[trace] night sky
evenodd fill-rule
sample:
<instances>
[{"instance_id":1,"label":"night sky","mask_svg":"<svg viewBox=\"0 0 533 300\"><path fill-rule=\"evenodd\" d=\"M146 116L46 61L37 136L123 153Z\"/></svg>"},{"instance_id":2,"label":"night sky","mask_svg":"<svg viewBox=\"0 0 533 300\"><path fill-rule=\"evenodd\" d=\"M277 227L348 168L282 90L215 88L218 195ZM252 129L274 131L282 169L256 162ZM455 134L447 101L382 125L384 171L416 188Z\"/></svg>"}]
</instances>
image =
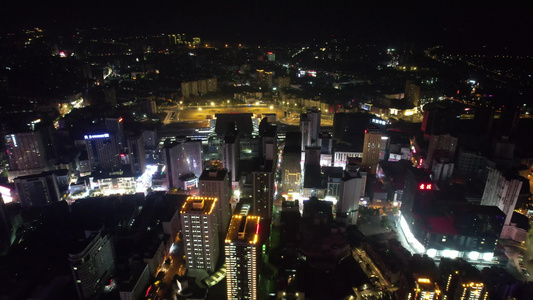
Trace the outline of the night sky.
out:
<instances>
[{"instance_id":1,"label":"night sky","mask_svg":"<svg viewBox=\"0 0 533 300\"><path fill-rule=\"evenodd\" d=\"M358 1L281 1L201 1L134 1L112 0L77 1L55 0L49 1L21 0L1 4L2 26L4 33L37 26L50 29L65 29L77 27L108 27L124 33L189 33L211 40L262 42L303 42L335 34L355 40L428 43L433 45L437 42L456 44L463 47L476 47L489 44L501 47L518 48L525 52L533 35L533 4L506 1L499 4L491 4L492 1Z\"/></svg>"}]
</instances>

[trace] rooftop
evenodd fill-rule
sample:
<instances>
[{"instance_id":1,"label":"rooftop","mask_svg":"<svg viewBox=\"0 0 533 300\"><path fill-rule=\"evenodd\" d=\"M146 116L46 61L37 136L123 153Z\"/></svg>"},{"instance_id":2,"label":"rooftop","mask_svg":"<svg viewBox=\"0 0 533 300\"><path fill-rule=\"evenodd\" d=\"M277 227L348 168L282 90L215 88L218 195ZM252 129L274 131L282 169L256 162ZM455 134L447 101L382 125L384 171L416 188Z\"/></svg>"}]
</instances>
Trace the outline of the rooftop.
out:
<instances>
[{"instance_id":1,"label":"rooftop","mask_svg":"<svg viewBox=\"0 0 533 300\"><path fill-rule=\"evenodd\" d=\"M187 198L180 211L180 213L196 213L211 214L219 198L213 197L194 197L192 196Z\"/></svg>"},{"instance_id":2,"label":"rooftop","mask_svg":"<svg viewBox=\"0 0 533 300\"><path fill-rule=\"evenodd\" d=\"M226 238L225 242L228 243L234 242L239 240L241 241L248 242L251 244L255 244L258 242L259 232L259 227L260 217L250 215L246 216L240 215L233 215L230 224Z\"/></svg>"}]
</instances>

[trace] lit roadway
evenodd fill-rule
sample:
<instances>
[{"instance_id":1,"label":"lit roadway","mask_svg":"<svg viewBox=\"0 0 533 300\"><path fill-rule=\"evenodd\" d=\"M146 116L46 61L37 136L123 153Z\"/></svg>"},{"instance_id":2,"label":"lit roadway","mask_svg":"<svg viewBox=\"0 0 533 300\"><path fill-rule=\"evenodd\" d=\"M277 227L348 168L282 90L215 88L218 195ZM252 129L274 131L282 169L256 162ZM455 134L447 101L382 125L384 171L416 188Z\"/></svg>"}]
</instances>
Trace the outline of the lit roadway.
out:
<instances>
[{"instance_id":1,"label":"lit roadway","mask_svg":"<svg viewBox=\"0 0 533 300\"><path fill-rule=\"evenodd\" d=\"M203 121L214 118L214 114L231 113L252 113L258 116L262 114L276 114L277 119L284 118L284 110L282 109L271 106L251 104L253 105L228 106L212 103L212 105L183 107L183 109L178 108L169 110L164 110L167 114L163 122L165 124L176 122L194 122Z\"/></svg>"},{"instance_id":2,"label":"lit roadway","mask_svg":"<svg viewBox=\"0 0 533 300\"><path fill-rule=\"evenodd\" d=\"M352 249L352 254L354 258L360 265L362 269L369 278L377 278L377 281L372 283L382 290L386 290L390 292L393 292L397 290L398 287L390 286L390 284L375 265L370 257L369 258L365 251L359 248Z\"/></svg>"},{"instance_id":3,"label":"lit roadway","mask_svg":"<svg viewBox=\"0 0 533 300\"><path fill-rule=\"evenodd\" d=\"M281 122L289 125L300 126L300 109L290 109L294 112L289 111L287 107L281 106L260 104L240 105L233 105L229 106L224 104L218 104L213 102L211 105L179 107L180 106L170 109L163 109L166 114L162 124L167 124L177 122L200 122L213 119L215 114L230 113L252 113L259 117L263 114L276 114L276 118ZM333 115L322 113L321 126L333 126ZM288 116L285 118L285 112L288 112ZM208 124L202 126L209 126Z\"/></svg>"}]
</instances>

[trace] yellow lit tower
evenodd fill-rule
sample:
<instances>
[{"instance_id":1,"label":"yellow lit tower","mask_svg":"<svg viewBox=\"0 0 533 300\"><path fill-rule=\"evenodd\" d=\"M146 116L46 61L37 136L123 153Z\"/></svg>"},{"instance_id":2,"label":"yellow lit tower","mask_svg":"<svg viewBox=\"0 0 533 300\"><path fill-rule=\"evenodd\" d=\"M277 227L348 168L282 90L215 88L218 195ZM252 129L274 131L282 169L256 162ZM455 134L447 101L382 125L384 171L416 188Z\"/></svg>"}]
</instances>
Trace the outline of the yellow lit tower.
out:
<instances>
[{"instance_id":1,"label":"yellow lit tower","mask_svg":"<svg viewBox=\"0 0 533 300\"><path fill-rule=\"evenodd\" d=\"M187 267L191 269L201 269L214 272L219 254L218 221L217 217L218 213L218 199L211 197L188 197L180 211L183 241L186 258Z\"/></svg>"},{"instance_id":2,"label":"yellow lit tower","mask_svg":"<svg viewBox=\"0 0 533 300\"><path fill-rule=\"evenodd\" d=\"M225 260L226 264L227 296L227 300L258 299L259 264L261 261L260 256L259 231L260 217L250 215L246 216L233 214L225 241Z\"/></svg>"},{"instance_id":3,"label":"yellow lit tower","mask_svg":"<svg viewBox=\"0 0 533 300\"><path fill-rule=\"evenodd\" d=\"M427 278L417 278L415 282L414 290L407 294L407 300L436 300L441 299L441 292L437 283Z\"/></svg>"},{"instance_id":4,"label":"yellow lit tower","mask_svg":"<svg viewBox=\"0 0 533 300\"><path fill-rule=\"evenodd\" d=\"M369 168L371 174L376 174L377 165L379 164L380 158L382 134L379 129L365 129L363 148L362 165Z\"/></svg>"}]
</instances>

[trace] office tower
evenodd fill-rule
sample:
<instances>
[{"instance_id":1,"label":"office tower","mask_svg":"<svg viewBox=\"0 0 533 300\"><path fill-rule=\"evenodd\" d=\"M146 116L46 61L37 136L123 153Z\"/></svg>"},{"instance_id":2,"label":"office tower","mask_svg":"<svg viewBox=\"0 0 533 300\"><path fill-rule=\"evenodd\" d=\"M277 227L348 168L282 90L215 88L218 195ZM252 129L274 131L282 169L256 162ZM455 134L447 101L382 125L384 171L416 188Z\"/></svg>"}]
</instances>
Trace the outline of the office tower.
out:
<instances>
[{"instance_id":1,"label":"office tower","mask_svg":"<svg viewBox=\"0 0 533 300\"><path fill-rule=\"evenodd\" d=\"M227 284L227 299L231 300L254 299L258 299L259 265L261 261L260 254L259 231L260 225L260 217L251 215L245 216L235 214L232 218L225 241L226 280Z\"/></svg>"},{"instance_id":2,"label":"office tower","mask_svg":"<svg viewBox=\"0 0 533 300\"><path fill-rule=\"evenodd\" d=\"M436 135L438 134L431 134L429 142L428 150L426 159L424 164L422 165L426 168L431 168L433 164L433 160L437 158L446 159L450 162L454 161L455 154L458 142L458 139L448 134Z\"/></svg>"},{"instance_id":3,"label":"office tower","mask_svg":"<svg viewBox=\"0 0 533 300\"><path fill-rule=\"evenodd\" d=\"M320 146L319 133L320 135L320 129L321 113L319 109L315 107L307 110L306 113L302 113L300 117L300 129L302 136L301 151L304 152L306 147L311 146Z\"/></svg>"},{"instance_id":4,"label":"office tower","mask_svg":"<svg viewBox=\"0 0 533 300\"><path fill-rule=\"evenodd\" d=\"M45 167L45 156L44 147L41 138L37 132L26 132L11 134L5 136L6 148L6 152L10 170L17 171L36 169L42 171Z\"/></svg>"},{"instance_id":5,"label":"office tower","mask_svg":"<svg viewBox=\"0 0 533 300\"><path fill-rule=\"evenodd\" d=\"M300 192L301 176L301 153L300 142L301 140L299 132L288 132L286 136L285 143L285 147L283 147L283 151L281 163L282 189L282 193L295 192Z\"/></svg>"},{"instance_id":6,"label":"office tower","mask_svg":"<svg viewBox=\"0 0 533 300\"><path fill-rule=\"evenodd\" d=\"M183 241L186 258L187 267L193 269L202 269L210 272L214 272L216 267L219 251L218 221L217 217L218 211L218 199L210 197L188 197L186 201L183 205L180 211Z\"/></svg>"},{"instance_id":7,"label":"office tower","mask_svg":"<svg viewBox=\"0 0 533 300\"><path fill-rule=\"evenodd\" d=\"M103 133L99 134L93 134L83 135L86 143L87 152L90 164L91 170L95 171L96 170L109 172L121 170L120 150L117 137L109 133Z\"/></svg>"},{"instance_id":8,"label":"office tower","mask_svg":"<svg viewBox=\"0 0 533 300\"><path fill-rule=\"evenodd\" d=\"M240 154L240 138L238 132L234 132L229 134L224 137L223 148L223 166L229 171L232 184L236 184L240 178L239 166Z\"/></svg>"},{"instance_id":9,"label":"office tower","mask_svg":"<svg viewBox=\"0 0 533 300\"><path fill-rule=\"evenodd\" d=\"M199 179L199 196L217 198L219 203L217 211L217 217L219 221L218 230L224 237L228 227L231 215L231 191L232 193L230 177L228 171L220 166L214 166L204 170Z\"/></svg>"},{"instance_id":10,"label":"office tower","mask_svg":"<svg viewBox=\"0 0 533 300\"><path fill-rule=\"evenodd\" d=\"M135 136L129 136L127 139L127 153L129 160L130 167L132 174L142 174L146 169L146 162L145 149L142 135Z\"/></svg>"},{"instance_id":11,"label":"office tower","mask_svg":"<svg viewBox=\"0 0 533 300\"><path fill-rule=\"evenodd\" d=\"M166 167L166 175L169 188L180 188L185 184L179 178L185 175L194 174L197 178L201 175L203 167L202 154L203 154L201 141L186 139L181 139L175 142L170 142L170 140L165 141L165 144L162 150L163 154L163 160Z\"/></svg>"},{"instance_id":12,"label":"office tower","mask_svg":"<svg viewBox=\"0 0 533 300\"><path fill-rule=\"evenodd\" d=\"M254 171L252 173L252 214L257 215L268 220L272 218L272 210L274 194L275 167L272 160L263 160L259 167Z\"/></svg>"},{"instance_id":13,"label":"office tower","mask_svg":"<svg viewBox=\"0 0 533 300\"><path fill-rule=\"evenodd\" d=\"M339 199L336 205L336 212L337 220L343 222L347 225L357 225L357 211L359 207L359 202L362 196L364 196L364 188L365 180L359 171L357 166L353 164L348 164L341 180L340 187L340 192Z\"/></svg>"},{"instance_id":14,"label":"office tower","mask_svg":"<svg viewBox=\"0 0 533 300\"><path fill-rule=\"evenodd\" d=\"M109 134L114 136L117 141L120 150L124 149L124 136L123 123L123 119L124 118L121 117L117 118L105 118L104 122L105 124L105 129Z\"/></svg>"},{"instance_id":15,"label":"office tower","mask_svg":"<svg viewBox=\"0 0 533 300\"><path fill-rule=\"evenodd\" d=\"M504 225L510 225L511 220L522 185L522 181L518 177L513 177L502 174L499 170L494 169L490 169L489 172L481 202L482 205L496 206L501 209L506 216Z\"/></svg>"},{"instance_id":16,"label":"office tower","mask_svg":"<svg viewBox=\"0 0 533 300\"><path fill-rule=\"evenodd\" d=\"M53 172L48 172L35 175L31 175L19 177L14 179L15 186L19 195L21 205L24 207L35 206L41 206L60 201L61 199L61 194L58 185L57 178Z\"/></svg>"},{"instance_id":17,"label":"office tower","mask_svg":"<svg viewBox=\"0 0 533 300\"><path fill-rule=\"evenodd\" d=\"M379 165L382 140L382 134L380 130L376 129L369 129L365 131L363 149L362 166L368 167L371 174L376 174L377 165Z\"/></svg>"},{"instance_id":18,"label":"office tower","mask_svg":"<svg viewBox=\"0 0 533 300\"><path fill-rule=\"evenodd\" d=\"M104 287L110 283L110 279L115 275L115 259L113 245L109 235L99 232L86 232L85 239L78 242L78 245L75 245L76 252L70 253L68 259L77 293L80 300L91 299L97 299L104 291Z\"/></svg>"},{"instance_id":19,"label":"office tower","mask_svg":"<svg viewBox=\"0 0 533 300\"><path fill-rule=\"evenodd\" d=\"M259 134L261 141L261 150L260 157L270 160L277 161L277 125L268 121L268 117L264 117L261 121L259 125Z\"/></svg>"}]
</instances>

